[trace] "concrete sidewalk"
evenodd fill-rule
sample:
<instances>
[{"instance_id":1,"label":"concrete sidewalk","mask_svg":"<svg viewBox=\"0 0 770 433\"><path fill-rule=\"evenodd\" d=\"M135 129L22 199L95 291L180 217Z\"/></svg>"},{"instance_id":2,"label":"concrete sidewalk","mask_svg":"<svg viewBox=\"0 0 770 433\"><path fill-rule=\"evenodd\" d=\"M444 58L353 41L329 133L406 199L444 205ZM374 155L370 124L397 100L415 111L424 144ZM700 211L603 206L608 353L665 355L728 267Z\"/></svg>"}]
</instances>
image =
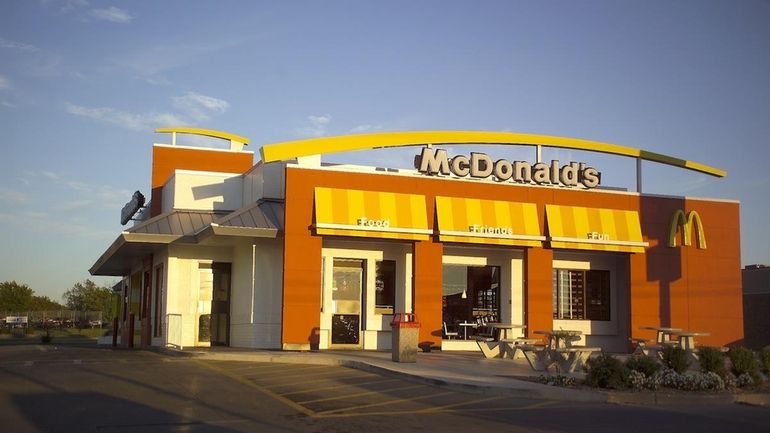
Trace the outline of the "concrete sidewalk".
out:
<instances>
[{"instance_id":1,"label":"concrete sidewalk","mask_svg":"<svg viewBox=\"0 0 770 433\"><path fill-rule=\"evenodd\" d=\"M521 398L623 404L668 405L697 404L720 404L741 403L764 406L770 406L770 393L700 393L665 390L654 392L612 391L575 387L561 387L547 385L523 378L540 376L541 372L533 371L525 359L486 359L478 352L420 352L416 363L399 363L391 361L391 352L354 351L293 352L228 348L214 348L179 351L163 349L164 353L194 357L205 360L334 365L391 375L458 390L495 395L509 395ZM577 373L569 375L581 381L585 374Z\"/></svg>"}]
</instances>

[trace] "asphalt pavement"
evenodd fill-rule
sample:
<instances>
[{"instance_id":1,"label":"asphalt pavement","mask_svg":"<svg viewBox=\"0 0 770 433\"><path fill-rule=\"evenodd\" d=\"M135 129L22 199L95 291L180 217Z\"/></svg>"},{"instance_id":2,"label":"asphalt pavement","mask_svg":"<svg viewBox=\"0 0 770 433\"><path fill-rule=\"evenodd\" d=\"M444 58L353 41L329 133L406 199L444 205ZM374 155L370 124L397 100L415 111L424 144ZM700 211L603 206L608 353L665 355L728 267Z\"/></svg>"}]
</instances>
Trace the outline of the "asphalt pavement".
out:
<instances>
[{"instance_id":1,"label":"asphalt pavement","mask_svg":"<svg viewBox=\"0 0 770 433\"><path fill-rule=\"evenodd\" d=\"M431 431L454 432L485 431L528 432L651 432L721 432L725 431L770 432L770 408L731 404L674 404L663 406L620 404L525 396L473 383L460 383L456 380L467 368L482 365L492 372L497 368L485 363L477 364L470 353L449 358L440 353L420 354L417 363L407 367L395 363L402 371L385 368L390 358L370 353L299 353L267 352L256 355L234 350L180 355L146 351L33 345L0 347L0 432L237 432L356 432ZM450 380L412 374L418 369L441 370L441 362L449 362L456 376ZM361 363L360 368L345 367L344 363ZM506 376L502 380L517 380Z\"/></svg>"}]
</instances>

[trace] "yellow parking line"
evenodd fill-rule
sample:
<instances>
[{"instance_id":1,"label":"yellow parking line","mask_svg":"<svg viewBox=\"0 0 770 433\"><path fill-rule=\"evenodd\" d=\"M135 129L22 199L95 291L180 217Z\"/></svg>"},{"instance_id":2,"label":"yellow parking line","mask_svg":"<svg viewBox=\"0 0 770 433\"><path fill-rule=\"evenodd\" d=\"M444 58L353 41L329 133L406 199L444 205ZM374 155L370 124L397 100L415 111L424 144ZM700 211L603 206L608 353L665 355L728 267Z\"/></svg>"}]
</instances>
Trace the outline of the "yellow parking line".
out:
<instances>
[{"instance_id":1,"label":"yellow parking line","mask_svg":"<svg viewBox=\"0 0 770 433\"><path fill-rule=\"evenodd\" d=\"M318 369L327 366L307 366L305 367L301 367L296 369L292 369L292 373L297 373L295 374L281 374L280 377L281 379L289 377L302 376L308 376L308 370L318 370ZM310 373L315 376L318 373Z\"/></svg>"},{"instance_id":2,"label":"yellow parking line","mask_svg":"<svg viewBox=\"0 0 770 433\"><path fill-rule=\"evenodd\" d=\"M214 366L202 361L195 360L192 362L216 372L244 385L255 389L269 397L285 404L295 410L308 416L313 416L315 412L288 399L266 389L245 378L220 367Z\"/></svg>"},{"instance_id":3,"label":"yellow parking line","mask_svg":"<svg viewBox=\"0 0 770 433\"><path fill-rule=\"evenodd\" d=\"M456 407L459 407L471 404L479 403L501 399L506 397L500 396L491 397L473 400L456 403L442 406L437 406L429 408L422 410L422 413L426 413L447 411L452 409Z\"/></svg>"},{"instance_id":4,"label":"yellow parking line","mask_svg":"<svg viewBox=\"0 0 770 433\"><path fill-rule=\"evenodd\" d=\"M287 383L280 383L276 384L264 385L265 387L270 389L277 388L285 386L294 386L299 385L310 382L314 382L327 381L331 380L348 378L361 377L365 377L371 374L369 373L363 373L359 372L358 374L353 374L341 375L325 378L318 378L318 376L323 376L323 373L306 378L303 381ZM276 379L280 380L280 377Z\"/></svg>"},{"instance_id":5,"label":"yellow parking line","mask_svg":"<svg viewBox=\"0 0 770 433\"><path fill-rule=\"evenodd\" d=\"M280 393L280 395L285 396L304 393L321 391L333 389L337 389L349 387L369 385L400 381L400 379L383 379L373 381L350 384L337 384L329 386L308 389L304 390L294 391L286 393Z\"/></svg>"},{"instance_id":6,"label":"yellow parking line","mask_svg":"<svg viewBox=\"0 0 770 433\"><path fill-rule=\"evenodd\" d=\"M333 416L337 416L336 414L344 412L350 412L366 408L402 403L406 403L413 402L429 398L438 397L451 394L455 391L447 391L410 398L398 398L383 402L372 403L368 404L326 411L317 412L316 417Z\"/></svg>"},{"instance_id":7,"label":"yellow parking line","mask_svg":"<svg viewBox=\"0 0 770 433\"><path fill-rule=\"evenodd\" d=\"M331 401L365 396L375 394L380 394L384 392L399 391L424 387L428 385L411 385L411 386L396 388L382 389L376 390L353 394L347 394L340 396L331 397L312 400L298 402L298 404L305 404Z\"/></svg>"},{"instance_id":8,"label":"yellow parking line","mask_svg":"<svg viewBox=\"0 0 770 433\"><path fill-rule=\"evenodd\" d=\"M518 407L512 407L490 408L480 408L458 409L452 409L451 412L477 412L498 411L502 410L509 411L516 411L536 409L548 406L552 406L556 404L556 402L550 401L543 401L535 403L526 406Z\"/></svg>"}]
</instances>

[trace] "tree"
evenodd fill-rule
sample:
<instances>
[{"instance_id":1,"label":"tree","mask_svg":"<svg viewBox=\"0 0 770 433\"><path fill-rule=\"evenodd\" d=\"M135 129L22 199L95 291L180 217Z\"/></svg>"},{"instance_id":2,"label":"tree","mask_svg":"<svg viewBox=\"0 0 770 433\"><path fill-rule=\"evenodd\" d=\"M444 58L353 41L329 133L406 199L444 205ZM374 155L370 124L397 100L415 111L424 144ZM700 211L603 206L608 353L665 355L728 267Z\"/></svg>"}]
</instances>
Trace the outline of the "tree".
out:
<instances>
[{"instance_id":1,"label":"tree","mask_svg":"<svg viewBox=\"0 0 770 433\"><path fill-rule=\"evenodd\" d=\"M15 281L7 282L0 283L0 311L19 312L26 311L28 308L34 292L31 288L24 284L20 284Z\"/></svg>"},{"instance_id":2,"label":"tree","mask_svg":"<svg viewBox=\"0 0 770 433\"><path fill-rule=\"evenodd\" d=\"M112 304L112 291L106 287L98 286L89 279L84 280L86 281L76 283L71 289L66 291L63 296L67 307L73 310L82 311L103 311L105 318L111 318L114 314Z\"/></svg>"},{"instance_id":3,"label":"tree","mask_svg":"<svg viewBox=\"0 0 770 433\"><path fill-rule=\"evenodd\" d=\"M66 307L59 303L52 300L47 296L43 296L33 295L28 305L28 310L33 311L45 311L62 310Z\"/></svg>"}]
</instances>

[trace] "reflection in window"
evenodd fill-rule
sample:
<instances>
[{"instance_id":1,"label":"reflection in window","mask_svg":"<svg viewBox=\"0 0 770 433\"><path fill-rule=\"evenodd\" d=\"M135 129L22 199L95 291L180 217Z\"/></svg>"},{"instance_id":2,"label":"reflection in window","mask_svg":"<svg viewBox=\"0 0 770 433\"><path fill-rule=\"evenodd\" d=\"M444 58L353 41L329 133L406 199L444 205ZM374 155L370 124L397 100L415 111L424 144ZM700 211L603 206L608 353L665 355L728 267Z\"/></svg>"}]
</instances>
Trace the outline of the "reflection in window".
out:
<instances>
[{"instance_id":1,"label":"reflection in window","mask_svg":"<svg viewBox=\"0 0 770 433\"><path fill-rule=\"evenodd\" d=\"M610 302L610 272L606 270L579 270L553 269L553 319L611 321Z\"/></svg>"},{"instance_id":2,"label":"reflection in window","mask_svg":"<svg viewBox=\"0 0 770 433\"><path fill-rule=\"evenodd\" d=\"M393 314L395 303L395 285L396 265L394 260L376 261L375 299L375 314Z\"/></svg>"},{"instance_id":3,"label":"reflection in window","mask_svg":"<svg viewBox=\"0 0 770 433\"><path fill-rule=\"evenodd\" d=\"M357 259L334 259L332 277L332 304L333 310L331 343L336 344L359 344L361 294L364 280L364 261Z\"/></svg>"},{"instance_id":4,"label":"reflection in window","mask_svg":"<svg viewBox=\"0 0 770 433\"><path fill-rule=\"evenodd\" d=\"M499 313L500 281L500 266L482 266L444 265L442 269L443 319L449 326L463 322L471 322L480 324L498 321Z\"/></svg>"}]
</instances>

